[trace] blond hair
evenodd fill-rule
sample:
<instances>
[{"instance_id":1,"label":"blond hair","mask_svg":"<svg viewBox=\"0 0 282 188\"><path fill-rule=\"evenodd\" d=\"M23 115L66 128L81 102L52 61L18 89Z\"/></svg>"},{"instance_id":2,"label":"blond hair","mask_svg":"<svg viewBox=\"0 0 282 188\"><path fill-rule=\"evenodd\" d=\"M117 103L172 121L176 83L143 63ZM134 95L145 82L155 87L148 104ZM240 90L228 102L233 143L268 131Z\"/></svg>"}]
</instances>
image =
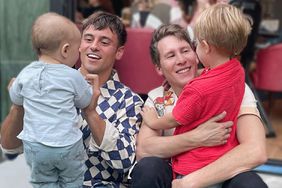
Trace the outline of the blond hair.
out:
<instances>
[{"instance_id":1,"label":"blond hair","mask_svg":"<svg viewBox=\"0 0 282 188\"><path fill-rule=\"evenodd\" d=\"M65 17L62 16L56 13L51 12L43 14L36 19L32 27L32 43L33 47L37 53L39 55L46 54L54 52L59 49L61 43L67 41L72 40L73 37L77 31L75 29L76 27L74 23Z\"/></svg>"},{"instance_id":2,"label":"blond hair","mask_svg":"<svg viewBox=\"0 0 282 188\"><path fill-rule=\"evenodd\" d=\"M247 40L251 30L251 26L250 21L247 16L244 15L243 12L234 6L227 4L216 4L204 10L199 17L196 22L194 30L195 34L199 41L205 40L210 44L218 48L224 49L225 51L229 52L231 56L235 56L239 55L247 44Z\"/></svg>"}]
</instances>

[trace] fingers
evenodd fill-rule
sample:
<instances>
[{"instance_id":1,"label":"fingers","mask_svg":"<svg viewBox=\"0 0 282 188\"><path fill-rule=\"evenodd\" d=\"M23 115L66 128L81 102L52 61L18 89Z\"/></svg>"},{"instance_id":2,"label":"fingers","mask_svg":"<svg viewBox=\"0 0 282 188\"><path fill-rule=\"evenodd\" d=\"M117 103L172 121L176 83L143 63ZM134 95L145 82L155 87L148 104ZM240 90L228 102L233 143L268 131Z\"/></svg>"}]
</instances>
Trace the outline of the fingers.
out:
<instances>
[{"instance_id":1,"label":"fingers","mask_svg":"<svg viewBox=\"0 0 282 188\"><path fill-rule=\"evenodd\" d=\"M222 124L222 128L226 129L231 128L232 128L233 124L233 122L231 121L227 121L223 123Z\"/></svg>"},{"instance_id":2,"label":"fingers","mask_svg":"<svg viewBox=\"0 0 282 188\"><path fill-rule=\"evenodd\" d=\"M141 111L141 113L140 111L142 117L144 118L142 119L147 119L147 118L149 119L156 116L157 118L157 113L155 109L156 108L145 106L144 106Z\"/></svg>"},{"instance_id":3,"label":"fingers","mask_svg":"<svg viewBox=\"0 0 282 188\"><path fill-rule=\"evenodd\" d=\"M228 143L227 142L227 141L229 138L231 134L232 128L230 127L226 127L228 128L224 128L223 131L223 135L222 139L223 137L222 144Z\"/></svg>"},{"instance_id":4,"label":"fingers","mask_svg":"<svg viewBox=\"0 0 282 188\"><path fill-rule=\"evenodd\" d=\"M215 116L208 121L215 121L216 122L221 120L226 116L226 112L224 110L222 113L216 116Z\"/></svg>"},{"instance_id":5,"label":"fingers","mask_svg":"<svg viewBox=\"0 0 282 188\"><path fill-rule=\"evenodd\" d=\"M95 74L87 74L85 78L88 83L92 86L93 96L95 98L99 96L100 95L99 80L99 76Z\"/></svg>"},{"instance_id":6,"label":"fingers","mask_svg":"<svg viewBox=\"0 0 282 188\"><path fill-rule=\"evenodd\" d=\"M155 111L155 108L146 106L145 105L142 109L143 112L146 112Z\"/></svg>"},{"instance_id":7,"label":"fingers","mask_svg":"<svg viewBox=\"0 0 282 188\"><path fill-rule=\"evenodd\" d=\"M232 130L233 122L232 121L229 121L221 123L221 127L220 125L222 132L223 130L223 133L227 134L231 132Z\"/></svg>"},{"instance_id":8,"label":"fingers","mask_svg":"<svg viewBox=\"0 0 282 188\"><path fill-rule=\"evenodd\" d=\"M99 79L98 75L94 74L87 74L85 78L88 82L89 83L92 85L100 86L99 85Z\"/></svg>"}]
</instances>

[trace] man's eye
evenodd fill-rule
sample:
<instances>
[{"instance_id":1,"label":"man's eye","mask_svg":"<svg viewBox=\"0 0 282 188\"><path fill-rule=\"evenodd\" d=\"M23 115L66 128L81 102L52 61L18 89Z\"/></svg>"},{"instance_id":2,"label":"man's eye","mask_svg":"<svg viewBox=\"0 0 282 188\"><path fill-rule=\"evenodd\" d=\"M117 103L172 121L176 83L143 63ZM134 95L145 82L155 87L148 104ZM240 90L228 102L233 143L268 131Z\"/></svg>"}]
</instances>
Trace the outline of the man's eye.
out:
<instances>
[{"instance_id":1,"label":"man's eye","mask_svg":"<svg viewBox=\"0 0 282 188\"><path fill-rule=\"evenodd\" d=\"M110 42L107 40L101 40L101 43L104 45L108 45Z\"/></svg>"},{"instance_id":2,"label":"man's eye","mask_svg":"<svg viewBox=\"0 0 282 188\"><path fill-rule=\"evenodd\" d=\"M93 40L90 38L85 38L85 41L90 42Z\"/></svg>"},{"instance_id":3,"label":"man's eye","mask_svg":"<svg viewBox=\"0 0 282 188\"><path fill-rule=\"evenodd\" d=\"M174 57L174 54L171 54L167 55L167 58L171 58Z\"/></svg>"}]
</instances>

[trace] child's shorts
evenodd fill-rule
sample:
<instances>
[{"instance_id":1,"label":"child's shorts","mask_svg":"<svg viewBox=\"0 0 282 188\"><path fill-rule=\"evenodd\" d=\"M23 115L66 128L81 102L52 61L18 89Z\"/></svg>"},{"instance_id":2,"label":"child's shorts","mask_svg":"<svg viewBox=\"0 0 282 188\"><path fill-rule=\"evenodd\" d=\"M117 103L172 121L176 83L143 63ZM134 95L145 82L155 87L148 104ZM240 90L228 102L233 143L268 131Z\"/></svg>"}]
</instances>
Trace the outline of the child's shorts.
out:
<instances>
[{"instance_id":1,"label":"child's shorts","mask_svg":"<svg viewBox=\"0 0 282 188\"><path fill-rule=\"evenodd\" d=\"M86 169L85 162L86 158L86 154L84 150L82 139L72 145L64 147L52 147L37 143L25 141L23 139L24 152L27 163L31 169L31 179L30 181L33 187L48 188L66 187L67 188L78 188L82 187L84 176Z\"/></svg>"}]
</instances>

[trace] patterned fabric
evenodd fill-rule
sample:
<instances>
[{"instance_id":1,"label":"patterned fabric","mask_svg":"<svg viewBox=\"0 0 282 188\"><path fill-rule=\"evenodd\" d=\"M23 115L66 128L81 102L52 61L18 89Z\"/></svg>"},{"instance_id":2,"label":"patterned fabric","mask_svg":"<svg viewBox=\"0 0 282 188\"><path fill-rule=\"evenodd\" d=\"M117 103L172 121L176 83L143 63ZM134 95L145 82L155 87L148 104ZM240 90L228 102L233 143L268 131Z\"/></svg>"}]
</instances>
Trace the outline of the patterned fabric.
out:
<instances>
[{"instance_id":1,"label":"patterned fabric","mask_svg":"<svg viewBox=\"0 0 282 188\"><path fill-rule=\"evenodd\" d=\"M162 97L158 97L154 99L154 106L157 112L160 117L164 116L165 112L165 107L167 106L174 105L175 100L174 97L174 92L170 90L164 90L163 95Z\"/></svg>"},{"instance_id":2,"label":"patterned fabric","mask_svg":"<svg viewBox=\"0 0 282 188\"><path fill-rule=\"evenodd\" d=\"M85 162L88 169L85 175L84 187L96 187L93 185L98 185L102 184L112 185L112 187L126 187L128 183L127 175L129 170L135 162L136 136L138 132L141 121L141 117L140 112L143 105L143 101L138 95L134 93L127 87L120 83L117 73L114 71L111 78L104 84L100 90L101 91L101 95L98 100L98 105L96 109L100 116L105 120L106 124L105 134L102 142L99 147L91 136L91 133L89 127L84 119L81 119L82 123L81 129L83 133L84 144L88 155L88 160Z\"/></svg>"}]
</instances>

